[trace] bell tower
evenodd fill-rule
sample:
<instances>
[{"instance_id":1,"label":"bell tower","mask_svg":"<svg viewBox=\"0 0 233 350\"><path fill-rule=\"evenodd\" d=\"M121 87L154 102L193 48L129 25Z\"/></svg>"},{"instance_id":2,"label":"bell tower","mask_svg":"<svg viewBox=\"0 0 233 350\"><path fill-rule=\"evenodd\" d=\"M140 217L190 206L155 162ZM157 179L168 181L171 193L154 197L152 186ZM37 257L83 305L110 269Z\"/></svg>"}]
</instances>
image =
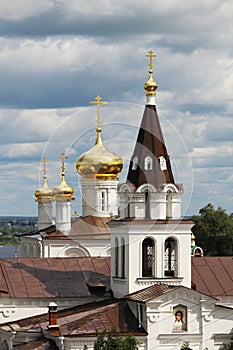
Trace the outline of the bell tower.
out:
<instances>
[{"instance_id":1,"label":"bell tower","mask_svg":"<svg viewBox=\"0 0 233 350\"><path fill-rule=\"evenodd\" d=\"M153 77L153 61L154 53L150 50L146 56L149 57L149 77L144 86L146 93L146 104L137 139L130 163L126 183L119 186L120 208L120 219L113 221L109 224L111 229L111 251L112 289L116 297L120 297L126 294L134 292L153 284L162 284L183 285L191 288L191 267L190 240L192 221L181 218L181 199L183 191L183 185L175 183L170 161L159 120L155 103L155 92L158 86Z\"/></svg>"}]
</instances>

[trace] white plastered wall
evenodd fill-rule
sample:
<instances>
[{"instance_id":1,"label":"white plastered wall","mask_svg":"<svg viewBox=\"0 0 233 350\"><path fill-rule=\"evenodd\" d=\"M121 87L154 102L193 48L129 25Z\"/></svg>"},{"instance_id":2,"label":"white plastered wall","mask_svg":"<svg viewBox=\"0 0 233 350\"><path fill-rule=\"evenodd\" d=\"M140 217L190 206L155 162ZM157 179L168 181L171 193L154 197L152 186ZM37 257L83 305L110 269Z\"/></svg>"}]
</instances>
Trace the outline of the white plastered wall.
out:
<instances>
[{"instance_id":1,"label":"white plastered wall","mask_svg":"<svg viewBox=\"0 0 233 350\"><path fill-rule=\"evenodd\" d=\"M97 180L99 179L93 180L83 179L81 180L82 188L82 215L85 216L91 215L101 217L106 217L113 216L118 214L118 194L117 192L118 180ZM102 193L104 193L104 199L102 202Z\"/></svg>"}]
</instances>

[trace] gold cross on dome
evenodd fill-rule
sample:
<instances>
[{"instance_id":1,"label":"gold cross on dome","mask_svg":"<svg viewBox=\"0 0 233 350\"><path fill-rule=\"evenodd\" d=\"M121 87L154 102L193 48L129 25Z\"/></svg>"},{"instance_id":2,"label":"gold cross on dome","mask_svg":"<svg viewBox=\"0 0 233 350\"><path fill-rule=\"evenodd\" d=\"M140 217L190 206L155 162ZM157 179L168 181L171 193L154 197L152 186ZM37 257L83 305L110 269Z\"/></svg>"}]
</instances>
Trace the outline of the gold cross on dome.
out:
<instances>
[{"instance_id":1,"label":"gold cross on dome","mask_svg":"<svg viewBox=\"0 0 233 350\"><path fill-rule=\"evenodd\" d=\"M46 156L45 156L39 161L42 163L44 163L43 167L43 171L45 177L46 175L46 163L50 161L46 159Z\"/></svg>"},{"instance_id":2,"label":"gold cross on dome","mask_svg":"<svg viewBox=\"0 0 233 350\"><path fill-rule=\"evenodd\" d=\"M68 156L66 156L64 152L62 152L60 157L59 155L58 158L62 159L62 165L61 169L62 167L62 171L63 173L65 169L64 165L64 161L67 157L68 158Z\"/></svg>"},{"instance_id":3,"label":"gold cross on dome","mask_svg":"<svg viewBox=\"0 0 233 350\"><path fill-rule=\"evenodd\" d=\"M91 101L88 103L92 104L96 104L97 106L97 125L99 129L100 127L101 122L100 119L100 105L103 104L108 104L108 102L106 101L102 101L102 99L98 94L95 98L96 101Z\"/></svg>"},{"instance_id":4,"label":"gold cross on dome","mask_svg":"<svg viewBox=\"0 0 233 350\"><path fill-rule=\"evenodd\" d=\"M149 66L151 71L153 68L153 57L157 57L156 56L152 50L150 50L146 55L146 57L150 57L150 61Z\"/></svg>"}]
</instances>

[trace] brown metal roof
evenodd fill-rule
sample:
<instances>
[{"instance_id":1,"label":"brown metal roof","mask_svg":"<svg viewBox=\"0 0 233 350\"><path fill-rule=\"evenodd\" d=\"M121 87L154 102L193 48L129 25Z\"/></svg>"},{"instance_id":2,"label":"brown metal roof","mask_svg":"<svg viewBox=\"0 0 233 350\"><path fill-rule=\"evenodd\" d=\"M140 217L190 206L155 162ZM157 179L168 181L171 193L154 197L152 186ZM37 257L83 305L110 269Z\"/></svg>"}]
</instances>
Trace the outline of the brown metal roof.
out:
<instances>
[{"instance_id":1,"label":"brown metal roof","mask_svg":"<svg viewBox=\"0 0 233 350\"><path fill-rule=\"evenodd\" d=\"M146 302L152 299L160 296L168 292L173 291L180 287L159 284L155 284L142 290L129 294L131 295L126 296L126 299L139 302Z\"/></svg>"},{"instance_id":2,"label":"brown metal roof","mask_svg":"<svg viewBox=\"0 0 233 350\"><path fill-rule=\"evenodd\" d=\"M174 180L173 176L169 156L165 144L156 108L154 105L146 105L144 113L138 135L134 151L130 162L128 174L126 181L134 185L136 189L140 186L147 183L153 185L156 189L160 188L163 184L170 183L174 184ZM145 170L144 165L144 161L147 156L151 157L153 162L153 170ZM162 171L160 168L159 159L160 155L164 157L166 161L167 169ZM138 164L136 170L132 170L133 159L136 157L138 158Z\"/></svg>"},{"instance_id":3,"label":"brown metal roof","mask_svg":"<svg viewBox=\"0 0 233 350\"><path fill-rule=\"evenodd\" d=\"M109 221L109 226L111 226L115 224L128 225L164 225L171 224L175 225L186 224L194 224L194 222L190 219L183 218L179 219L164 219L166 220L158 219L138 218L127 218L123 219L119 219L113 220L110 222Z\"/></svg>"},{"instance_id":4,"label":"brown metal roof","mask_svg":"<svg viewBox=\"0 0 233 350\"><path fill-rule=\"evenodd\" d=\"M110 239L109 229L107 223L113 218L103 218L89 215L85 217L76 219L77 220L72 221L71 231L68 235L58 230L50 231L45 230L47 235L43 238L47 240L52 239L73 239L74 237L80 239Z\"/></svg>"},{"instance_id":5,"label":"brown metal roof","mask_svg":"<svg viewBox=\"0 0 233 350\"><path fill-rule=\"evenodd\" d=\"M233 296L233 256L226 256L224 257L192 257L192 282L193 288L202 293L216 297L225 296Z\"/></svg>"},{"instance_id":6,"label":"brown metal roof","mask_svg":"<svg viewBox=\"0 0 233 350\"><path fill-rule=\"evenodd\" d=\"M16 258L0 259L0 297L23 298L48 298L52 297L61 298L68 298L87 297L93 295L88 287L88 282L94 282L106 285L106 292L110 291L110 258L87 257L77 258Z\"/></svg>"},{"instance_id":7,"label":"brown metal roof","mask_svg":"<svg viewBox=\"0 0 233 350\"><path fill-rule=\"evenodd\" d=\"M106 292L110 292L110 257L83 257L77 258L16 258L0 259L0 297L21 298L48 298L52 297L59 298L68 298L87 297L92 295L94 289L102 288L106 285ZM233 257L192 257L192 282L193 288L200 292L214 297L225 296L233 296ZM167 288L158 284L153 292L154 293L161 288ZM188 222L182 220L180 223Z\"/></svg>"},{"instance_id":8,"label":"brown metal roof","mask_svg":"<svg viewBox=\"0 0 233 350\"><path fill-rule=\"evenodd\" d=\"M126 301L111 299L79 306L64 310L58 311L58 316L59 334L66 336L95 336L97 331L110 330L114 327L121 335L131 334L138 335L145 335L147 334L143 328L139 328L137 320L128 306ZM55 335L54 331L57 335L57 330L53 331L48 329L48 322L49 318L47 314L37 316L28 318L1 325L1 328L9 331L13 329L19 332L26 332L40 329Z\"/></svg>"},{"instance_id":9,"label":"brown metal roof","mask_svg":"<svg viewBox=\"0 0 233 350\"><path fill-rule=\"evenodd\" d=\"M91 309L87 312L76 315L74 321L71 322L60 327L61 334L66 335L77 335L81 336L86 335L95 335L97 331L101 332L105 329L109 331L114 327L121 335L126 334L142 335L143 333L146 334L144 330L138 328L138 322L134 316L132 312L126 302L122 301L117 301L105 306Z\"/></svg>"}]
</instances>

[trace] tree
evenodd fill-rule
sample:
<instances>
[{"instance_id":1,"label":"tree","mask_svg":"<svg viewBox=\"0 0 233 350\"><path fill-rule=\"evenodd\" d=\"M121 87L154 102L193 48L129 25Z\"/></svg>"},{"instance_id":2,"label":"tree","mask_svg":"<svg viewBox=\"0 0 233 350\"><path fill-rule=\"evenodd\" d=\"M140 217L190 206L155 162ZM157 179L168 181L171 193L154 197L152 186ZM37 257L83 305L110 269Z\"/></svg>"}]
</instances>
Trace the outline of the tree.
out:
<instances>
[{"instance_id":1,"label":"tree","mask_svg":"<svg viewBox=\"0 0 233 350\"><path fill-rule=\"evenodd\" d=\"M185 341L181 347L180 350L191 350L193 349L189 348L189 342L187 341Z\"/></svg>"},{"instance_id":2,"label":"tree","mask_svg":"<svg viewBox=\"0 0 233 350\"><path fill-rule=\"evenodd\" d=\"M200 215L194 215L192 218L195 224L192 230L196 238L196 244L202 248L205 255L214 256L220 256L233 255L233 214L228 215L224 209L219 206L215 211L213 204L210 203L198 211Z\"/></svg>"},{"instance_id":3,"label":"tree","mask_svg":"<svg viewBox=\"0 0 233 350\"><path fill-rule=\"evenodd\" d=\"M134 336L130 335L124 337L120 336L118 332L113 328L108 332L105 330L101 332L97 332L97 338L95 341L94 346L94 350L134 350L138 349L139 344L137 340Z\"/></svg>"},{"instance_id":4,"label":"tree","mask_svg":"<svg viewBox=\"0 0 233 350\"><path fill-rule=\"evenodd\" d=\"M223 350L233 350L233 334L231 337L231 340L229 344L225 344L220 348Z\"/></svg>"}]
</instances>

